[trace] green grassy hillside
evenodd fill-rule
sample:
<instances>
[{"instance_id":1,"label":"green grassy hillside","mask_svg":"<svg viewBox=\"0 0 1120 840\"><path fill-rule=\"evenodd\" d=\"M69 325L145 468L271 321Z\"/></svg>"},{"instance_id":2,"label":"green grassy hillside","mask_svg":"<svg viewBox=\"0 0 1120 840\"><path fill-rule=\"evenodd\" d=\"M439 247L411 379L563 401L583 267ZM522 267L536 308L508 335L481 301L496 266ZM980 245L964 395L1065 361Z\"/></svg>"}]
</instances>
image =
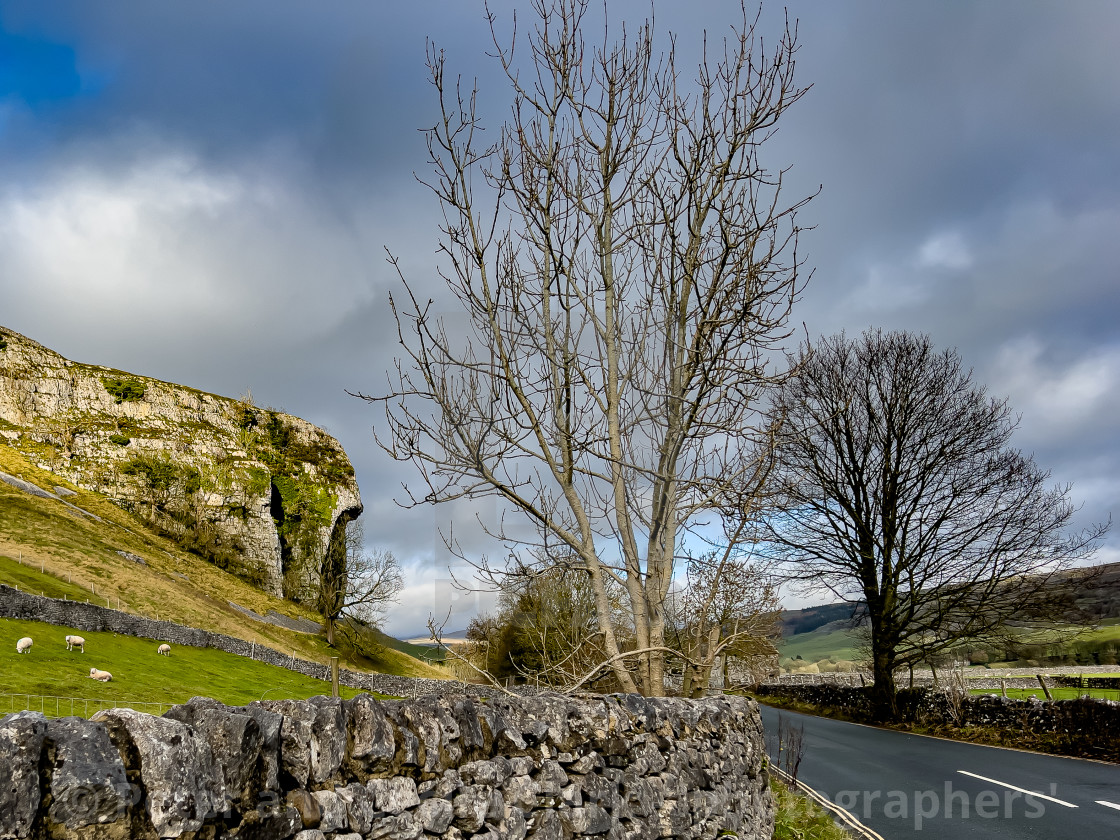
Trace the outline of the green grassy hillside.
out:
<instances>
[{"instance_id":1,"label":"green grassy hillside","mask_svg":"<svg viewBox=\"0 0 1120 840\"><path fill-rule=\"evenodd\" d=\"M798 657L807 662L814 662L831 657L840 660L859 660L859 639L855 630L831 629L825 627L806 633L802 633L782 640L778 647L780 657L794 659Z\"/></svg>"},{"instance_id":2,"label":"green grassy hillside","mask_svg":"<svg viewBox=\"0 0 1120 840\"><path fill-rule=\"evenodd\" d=\"M147 704L179 704L195 696L208 696L230 705L242 705L253 700L293 698L299 699L331 693L330 684L280 668L209 648L173 647L170 657L157 654L158 641L112 634L83 631L38 622L0 619L0 716L23 704L52 715L91 714L100 706L126 706L153 713L163 711ZM67 634L81 635L86 640L85 653L67 651L64 640ZM104 683L89 678L90 667L108 671L114 676L112 682ZM26 636L35 640L28 654L17 654L15 641ZM28 702L17 694L35 695L61 699ZM339 693L348 698L361 692L342 686Z\"/></svg>"},{"instance_id":3,"label":"green grassy hillside","mask_svg":"<svg viewBox=\"0 0 1120 840\"><path fill-rule=\"evenodd\" d=\"M263 616L270 610L296 618L319 619L312 610L268 594L146 530L139 521L97 493L85 491L31 465L19 452L0 444L0 470L48 489L58 485L77 492L66 501L98 517L85 517L57 500L34 497L0 481L0 558L0 581L37 594L106 601L127 611L233 636L313 661L326 663L331 655L340 655L345 665L354 669L444 679L447 673L389 646L376 646L367 654L342 646L332 650L322 636L296 632L250 618L229 606L230 600ZM143 565L120 555L121 550L143 558ZM23 565L11 561L22 557Z\"/></svg>"}]
</instances>

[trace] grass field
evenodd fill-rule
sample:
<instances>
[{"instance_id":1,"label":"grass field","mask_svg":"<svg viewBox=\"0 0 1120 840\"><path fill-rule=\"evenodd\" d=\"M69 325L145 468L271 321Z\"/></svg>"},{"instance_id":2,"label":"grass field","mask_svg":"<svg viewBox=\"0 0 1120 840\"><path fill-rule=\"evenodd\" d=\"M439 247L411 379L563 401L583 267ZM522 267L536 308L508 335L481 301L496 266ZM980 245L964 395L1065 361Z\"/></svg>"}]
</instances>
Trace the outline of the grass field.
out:
<instances>
[{"instance_id":1,"label":"grass field","mask_svg":"<svg viewBox=\"0 0 1120 840\"><path fill-rule=\"evenodd\" d=\"M23 591L52 598L67 598L71 600L82 601L88 600L105 606L105 600L97 597L91 590L44 572L37 567L33 567L18 560L0 555L0 582L17 588Z\"/></svg>"},{"instance_id":2,"label":"grass field","mask_svg":"<svg viewBox=\"0 0 1120 840\"><path fill-rule=\"evenodd\" d=\"M89 700L109 706L131 706L147 712L158 711L145 704L179 704L195 696L208 696L230 705L241 705L256 699L306 698L331 693L330 684L288 670L210 648L173 647L170 657L157 654L158 641L106 633L95 633L36 622L0 618L0 695L31 695ZM70 702L36 701L29 706L49 714L71 714ZM85 653L66 651L64 637L68 634L79 634L86 639ZM104 684L88 677L91 666L113 674L113 681ZM25 704L25 699L0 696L0 715L13 711L12 704ZM35 641L29 653L16 654L16 641L26 635ZM356 696L358 690L340 686L342 697ZM84 706L78 705L73 712L82 715ZM97 705L85 704L91 714Z\"/></svg>"},{"instance_id":3,"label":"grass field","mask_svg":"<svg viewBox=\"0 0 1120 840\"><path fill-rule=\"evenodd\" d=\"M345 647L330 648L321 635L299 633L251 619L229 606L229 600L263 615L272 610L294 617L318 619L312 610L268 594L146 530L142 523L101 495L84 490L32 465L20 452L0 444L0 469L48 489L58 484L77 492L67 501L99 517L101 521L80 515L56 500L33 497L0 481L0 558L0 581L30 592L97 602L96 596L127 611L233 636L323 664L333 655L341 655L344 664L352 669L440 679L448 674L387 643L364 654ZM146 566L120 556L122 550L144 558ZM22 554L24 565L13 562Z\"/></svg>"},{"instance_id":4,"label":"grass field","mask_svg":"<svg viewBox=\"0 0 1120 840\"><path fill-rule=\"evenodd\" d=\"M827 631L821 630L795 635L783 640L778 647L781 658L795 658L799 655L805 662L813 662L831 657L846 660L859 660L859 641L855 630L839 630Z\"/></svg>"},{"instance_id":5,"label":"grass field","mask_svg":"<svg viewBox=\"0 0 1120 840\"><path fill-rule=\"evenodd\" d=\"M1061 688L1049 687L1051 697L1055 700L1077 699L1079 697L1088 697L1092 699L1100 699L1116 701L1120 700L1120 690ZM1036 689L1018 689L1008 688L1006 692L1008 699L1025 699L1033 697L1045 701L1045 695L1040 686ZM969 692L974 695L987 694L1000 695L999 689L973 689Z\"/></svg>"}]
</instances>

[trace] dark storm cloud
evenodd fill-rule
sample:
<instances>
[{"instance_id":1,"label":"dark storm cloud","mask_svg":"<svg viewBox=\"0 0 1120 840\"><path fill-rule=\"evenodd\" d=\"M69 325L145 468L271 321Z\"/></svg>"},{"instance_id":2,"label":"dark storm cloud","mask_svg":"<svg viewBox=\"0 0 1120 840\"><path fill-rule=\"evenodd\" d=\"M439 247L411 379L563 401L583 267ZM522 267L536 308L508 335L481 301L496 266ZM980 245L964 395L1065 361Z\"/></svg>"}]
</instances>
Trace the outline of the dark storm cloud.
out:
<instances>
[{"instance_id":1,"label":"dark storm cloud","mask_svg":"<svg viewBox=\"0 0 1120 840\"><path fill-rule=\"evenodd\" d=\"M378 413L343 390L380 391L395 353L396 333L386 299L396 280L384 257L388 245L421 292L442 300L436 269L439 208L412 174L426 171L422 129L436 120L436 103L424 64L427 38L446 50L449 72L480 83L480 106L494 130L508 105L480 2L374 3L356 0L317 4L255 0L213 4L11 1L0 6L0 322L71 356L235 395L251 388L257 399L329 427L354 460L367 508L366 539L394 551L412 570L405 606L390 618L390 630L415 632L446 599L447 554L437 535L452 517L470 552L502 553L483 539L468 509L402 511L391 500L416 475L375 448L369 429ZM786 116L765 157L772 167L793 166L785 179L791 200L824 187L804 213L803 250L816 273L795 316L813 336L876 326L927 331L939 346L956 346L978 379L1024 415L1017 441L1086 502L1082 518L1104 518L1120 501L1120 444L1114 435L1120 389L1120 281L1120 155L1120 100L1113 90L1120 68L1113 42L1120 16L1116 3L945 2L918 4L792 2L789 16L800 18L799 80L814 87ZM678 31L683 68L695 63L703 29L713 45L741 18L736 2L656 3L656 29ZM611 21L633 28L652 4L611 0ZM775 4L763 9L760 30L772 44L786 12ZM526 3L493 4L503 34L515 6L527 20Z\"/></svg>"}]
</instances>

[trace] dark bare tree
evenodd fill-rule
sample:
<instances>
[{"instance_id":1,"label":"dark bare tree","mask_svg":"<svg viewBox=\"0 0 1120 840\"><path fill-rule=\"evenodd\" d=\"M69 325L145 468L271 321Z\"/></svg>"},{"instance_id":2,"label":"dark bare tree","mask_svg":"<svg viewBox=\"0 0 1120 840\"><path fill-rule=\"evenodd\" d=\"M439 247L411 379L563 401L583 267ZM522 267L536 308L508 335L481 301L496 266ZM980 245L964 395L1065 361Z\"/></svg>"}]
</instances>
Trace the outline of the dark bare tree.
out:
<instances>
[{"instance_id":1,"label":"dark bare tree","mask_svg":"<svg viewBox=\"0 0 1120 840\"><path fill-rule=\"evenodd\" d=\"M789 337L788 315L803 283L795 213L809 199L783 200L783 172L766 168L761 152L783 113L805 92L794 85L796 28L788 25L767 48L748 15L713 52L707 44L693 83L678 69L672 37L660 52L650 23L627 30L614 42L605 19L589 43L586 0L534 0L535 26L504 39L491 15L495 53L511 85L512 108L493 140L484 140L474 92L446 74L442 53L432 47L428 60L443 115L427 135L434 174L428 183L443 207L444 281L466 317L448 323L402 274L404 300L393 299L403 353L384 400L387 421L378 441L393 457L417 465L424 487L403 501L418 504L490 496L525 516L532 529L490 528L497 540L574 554L593 591L606 660L621 688L659 696L664 687L665 607L680 538L695 523L719 518L713 506L743 512L764 473L752 443L769 433L757 410L761 393L775 380L767 354ZM610 583L626 592L628 645L623 643L611 610ZM507 570L481 562L483 573L498 576Z\"/></svg>"},{"instance_id":2,"label":"dark bare tree","mask_svg":"<svg viewBox=\"0 0 1120 840\"><path fill-rule=\"evenodd\" d=\"M936 351L927 337L901 332L870 331L854 342L841 335L821 340L798 359L799 374L779 388L773 411L785 421L777 460L786 495L783 512L771 518L771 537L793 578L828 588L841 597L862 601L869 627L876 710L883 717L896 714L895 671L967 641L990 634L1011 622L1024 626L1054 619L1064 605L1050 596L1066 590L1057 574L1092 555L1108 525L1097 525L1080 532L1067 532L1074 510L1068 486L1050 487L1049 474L1008 444L1017 423L1005 400L991 398L972 379L955 351Z\"/></svg>"}]
</instances>

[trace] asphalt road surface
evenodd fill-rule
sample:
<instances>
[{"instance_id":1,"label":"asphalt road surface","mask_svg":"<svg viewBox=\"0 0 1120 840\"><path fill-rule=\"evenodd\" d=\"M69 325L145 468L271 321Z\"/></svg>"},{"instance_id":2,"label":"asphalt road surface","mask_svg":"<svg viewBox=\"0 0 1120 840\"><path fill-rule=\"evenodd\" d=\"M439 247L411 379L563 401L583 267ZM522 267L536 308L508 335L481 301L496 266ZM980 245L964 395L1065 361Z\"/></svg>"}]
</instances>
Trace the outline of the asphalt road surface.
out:
<instances>
[{"instance_id":1,"label":"asphalt road surface","mask_svg":"<svg viewBox=\"0 0 1120 840\"><path fill-rule=\"evenodd\" d=\"M956 840L960 838L1029 838L1041 840L1120 840L1120 765L1037 754L924 737L789 712L761 706L771 760L778 763L777 746L780 714L784 729L803 727L804 750L797 777L887 840L916 837L925 840Z\"/></svg>"}]
</instances>

